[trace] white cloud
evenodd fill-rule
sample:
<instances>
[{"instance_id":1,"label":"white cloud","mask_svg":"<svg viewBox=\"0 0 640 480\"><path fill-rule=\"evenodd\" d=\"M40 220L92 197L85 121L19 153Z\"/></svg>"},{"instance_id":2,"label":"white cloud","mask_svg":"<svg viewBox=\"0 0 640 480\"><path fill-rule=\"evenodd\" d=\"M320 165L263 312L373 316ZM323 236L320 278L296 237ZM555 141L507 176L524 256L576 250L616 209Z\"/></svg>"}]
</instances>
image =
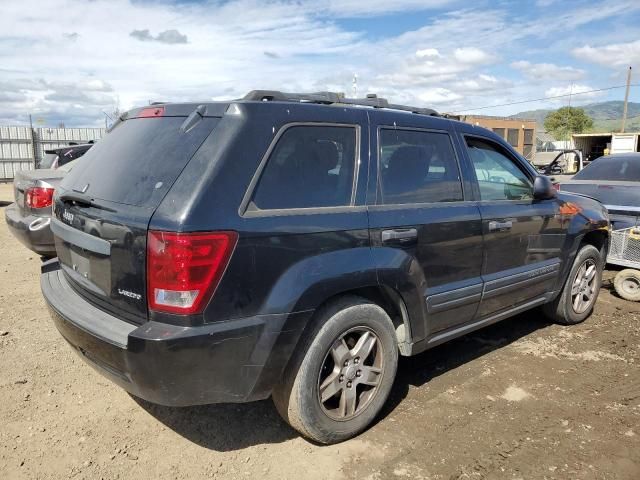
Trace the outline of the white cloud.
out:
<instances>
[{"instance_id":1,"label":"white cloud","mask_svg":"<svg viewBox=\"0 0 640 480\"><path fill-rule=\"evenodd\" d=\"M421 93L417 96L424 102L428 104L432 104L436 105L443 104L449 104L453 102L457 101L463 98L461 95L445 88L439 88L427 89Z\"/></svg>"},{"instance_id":2,"label":"white cloud","mask_svg":"<svg viewBox=\"0 0 640 480\"><path fill-rule=\"evenodd\" d=\"M598 47L594 47L587 45L572 50L572 54L577 58L593 63L610 67L620 67L640 64L640 40L627 43L621 43L606 45Z\"/></svg>"},{"instance_id":3,"label":"white cloud","mask_svg":"<svg viewBox=\"0 0 640 480\"><path fill-rule=\"evenodd\" d=\"M491 63L495 60L494 56L493 56L478 48L474 47L469 47L465 48L457 48L454 52L454 56L456 60L462 63L469 64L486 64Z\"/></svg>"},{"instance_id":4,"label":"white cloud","mask_svg":"<svg viewBox=\"0 0 640 480\"><path fill-rule=\"evenodd\" d=\"M416 56L419 58L437 58L441 57L441 56L438 50L434 48L425 48L427 49L423 49L416 51Z\"/></svg>"},{"instance_id":5,"label":"white cloud","mask_svg":"<svg viewBox=\"0 0 640 480\"><path fill-rule=\"evenodd\" d=\"M527 77L535 80L548 81L556 81L563 80L565 81L580 80L584 78L587 73L583 70L568 66L560 66L549 63L533 63L522 60L511 63L511 67L521 72Z\"/></svg>"},{"instance_id":6,"label":"white cloud","mask_svg":"<svg viewBox=\"0 0 640 480\"><path fill-rule=\"evenodd\" d=\"M595 88L587 85L564 85L566 86L551 87L545 91L545 97L555 97L564 96L561 98L553 99L554 102L559 103L568 103L570 98L571 104L578 104L587 102L602 96L603 92L594 92Z\"/></svg>"}]
</instances>

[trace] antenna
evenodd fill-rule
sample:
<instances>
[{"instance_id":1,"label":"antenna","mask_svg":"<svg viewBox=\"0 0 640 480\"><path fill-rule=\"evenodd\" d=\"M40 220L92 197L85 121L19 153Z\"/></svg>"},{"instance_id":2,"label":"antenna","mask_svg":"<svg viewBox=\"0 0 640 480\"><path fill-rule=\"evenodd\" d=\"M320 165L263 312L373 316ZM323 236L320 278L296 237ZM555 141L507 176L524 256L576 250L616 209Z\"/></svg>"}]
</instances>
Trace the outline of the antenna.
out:
<instances>
[{"instance_id":1,"label":"antenna","mask_svg":"<svg viewBox=\"0 0 640 480\"><path fill-rule=\"evenodd\" d=\"M358 77L357 73L354 73L352 81L352 84L353 98L357 98L358 88L357 81L358 83Z\"/></svg>"}]
</instances>

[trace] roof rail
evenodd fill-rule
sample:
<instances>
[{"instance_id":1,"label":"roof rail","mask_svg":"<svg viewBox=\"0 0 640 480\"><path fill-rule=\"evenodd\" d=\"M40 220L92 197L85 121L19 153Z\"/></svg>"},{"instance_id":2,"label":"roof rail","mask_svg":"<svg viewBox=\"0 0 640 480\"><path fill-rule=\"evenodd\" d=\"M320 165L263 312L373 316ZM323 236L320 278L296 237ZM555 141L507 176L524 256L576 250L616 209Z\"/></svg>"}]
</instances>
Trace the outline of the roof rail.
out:
<instances>
[{"instance_id":1,"label":"roof rail","mask_svg":"<svg viewBox=\"0 0 640 480\"><path fill-rule=\"evenodd\" d=\"M323 104L327 105L334 104L341 104L363 106L375 108L385 108L403 111L430 116L441 116L433 109L395 104L391 104L384 98L380 98L373 94L369 94L364 98L349 98L345 97L344 93L332 92L292 93L270 90L252 90L242 99L248 101L279 101Z\"/></svg>"}]
</instances>

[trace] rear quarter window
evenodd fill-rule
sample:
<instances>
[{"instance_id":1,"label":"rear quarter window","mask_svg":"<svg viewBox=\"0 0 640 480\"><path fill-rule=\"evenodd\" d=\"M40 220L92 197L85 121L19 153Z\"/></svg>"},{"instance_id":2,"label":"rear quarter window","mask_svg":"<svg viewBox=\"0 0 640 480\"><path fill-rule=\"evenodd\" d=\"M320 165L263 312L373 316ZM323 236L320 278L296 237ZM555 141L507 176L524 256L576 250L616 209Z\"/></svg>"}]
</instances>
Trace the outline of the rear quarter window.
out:
<instances>
[{"instance_id":1,"label":"rear quarter window","mask_svg":"<svg viewBox=\"0 0 640 480\"><path fill-rule=\"evenodd\" d=\"M254 191L248 210L273 210L330 207L338 207L351 205L354 186L355 164L357 153L357 127L353 126L298 125L288 127L281 135L266 162Z\"/></svg>"}]
</instances>

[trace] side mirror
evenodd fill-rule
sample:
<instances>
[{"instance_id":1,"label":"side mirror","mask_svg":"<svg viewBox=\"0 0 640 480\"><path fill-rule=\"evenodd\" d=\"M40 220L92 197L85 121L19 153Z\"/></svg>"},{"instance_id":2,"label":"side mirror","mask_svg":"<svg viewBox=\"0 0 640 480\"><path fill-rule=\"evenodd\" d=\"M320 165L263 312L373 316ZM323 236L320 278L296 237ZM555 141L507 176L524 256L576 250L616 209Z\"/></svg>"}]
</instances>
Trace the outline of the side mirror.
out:
<instances>
[{"instance_id":1,"label":"side mirror","mask_svg":"<svg viewBox=\"0 0 640 480\"><path fill-rule=\"evenodd\" d=\"M557 192L553 185L551 179L545 176L537 176L534 181L533 191L533 195L534 199L539 200L545 200L554 198L557 196Z\"/></svg>"}]
</instances>

